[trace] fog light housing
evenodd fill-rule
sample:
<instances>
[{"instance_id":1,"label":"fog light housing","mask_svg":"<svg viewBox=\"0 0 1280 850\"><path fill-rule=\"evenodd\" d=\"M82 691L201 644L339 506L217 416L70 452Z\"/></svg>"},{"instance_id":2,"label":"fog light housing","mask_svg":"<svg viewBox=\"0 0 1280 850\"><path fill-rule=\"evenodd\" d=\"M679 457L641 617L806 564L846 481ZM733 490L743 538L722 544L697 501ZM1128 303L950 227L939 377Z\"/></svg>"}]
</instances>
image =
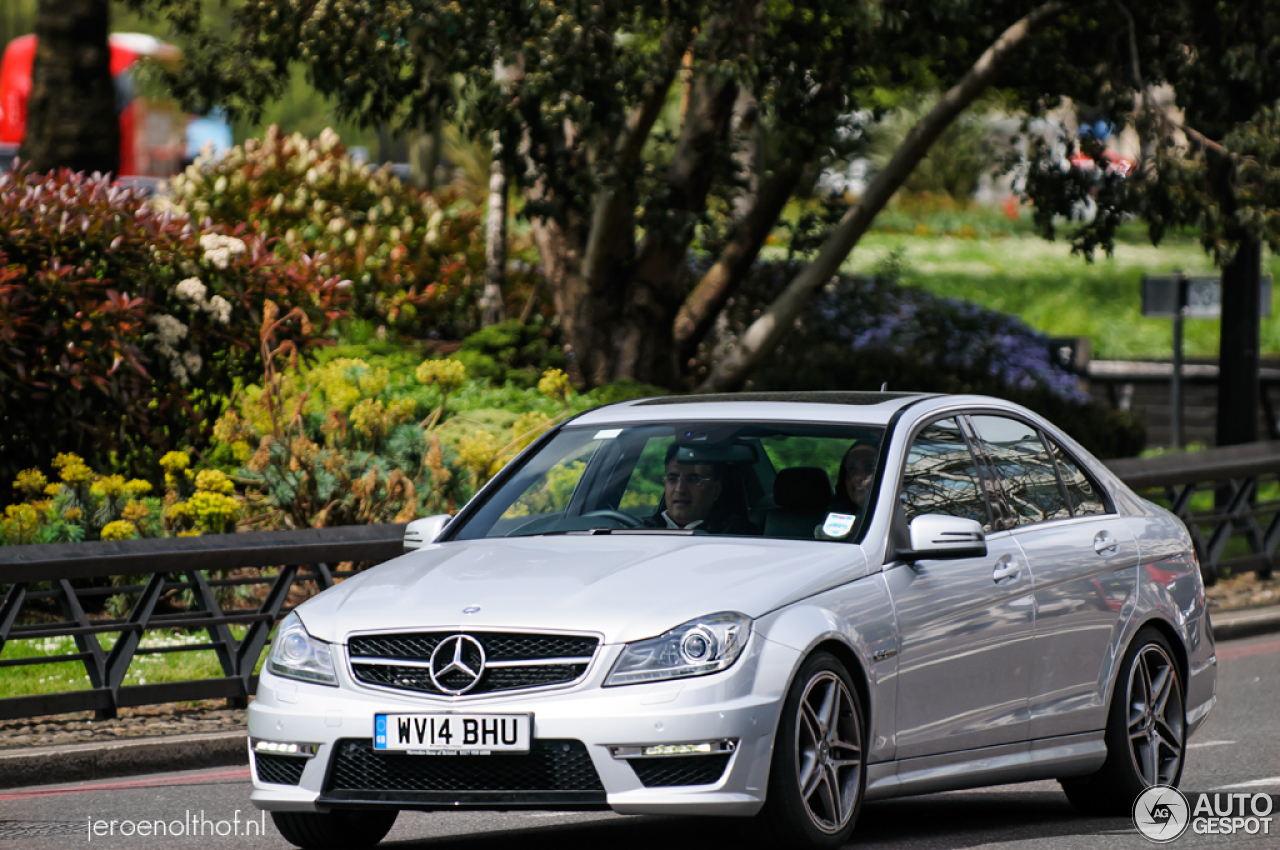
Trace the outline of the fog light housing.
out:
<instances>
[{"instance_id":1,"label":"fog light housing","mask_svg":"<svg viewBox=\"0 0 1280 850\"><path fill-rule=\"evenodd\" d=\"M640 746L613 746L609 748L612 756L616 759L656 758L723 754L735 752L737 744L737 739L721 739L723 740Z\"/></svg>"},{"instance_id":2,"label":"fog light housing","mask_svg":"<svg viewBox=\"0 0 1280 850\"><path fill-rule=\"evenodd\" d=\"M263 739L251 739L251 747L255 753L274 755L293 756L308 758L314 757L318 750L319 744L313 743L288 742L274 741Z\"/></svg>"}]
</instances>

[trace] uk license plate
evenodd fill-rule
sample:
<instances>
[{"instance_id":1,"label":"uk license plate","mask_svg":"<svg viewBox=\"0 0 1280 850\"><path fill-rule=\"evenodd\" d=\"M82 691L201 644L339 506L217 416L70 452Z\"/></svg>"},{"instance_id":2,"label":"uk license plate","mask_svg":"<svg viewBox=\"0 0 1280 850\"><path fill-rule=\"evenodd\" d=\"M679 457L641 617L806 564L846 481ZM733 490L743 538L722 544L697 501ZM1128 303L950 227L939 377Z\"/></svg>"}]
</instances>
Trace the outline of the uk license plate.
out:
<instances>
[{"instance_id":1,"label":"uk license plate","mask_svg":"<svg viewBox=\"0 0 1280 850\"><path fill-rule=\"evenodd\" d=\"M378 751L430 755L487 755L493 753L524 753L530 749L532 714L506 715L447 713L427 713L423 714L375 714L374 749Z\"/></svg>"}]
</instances>

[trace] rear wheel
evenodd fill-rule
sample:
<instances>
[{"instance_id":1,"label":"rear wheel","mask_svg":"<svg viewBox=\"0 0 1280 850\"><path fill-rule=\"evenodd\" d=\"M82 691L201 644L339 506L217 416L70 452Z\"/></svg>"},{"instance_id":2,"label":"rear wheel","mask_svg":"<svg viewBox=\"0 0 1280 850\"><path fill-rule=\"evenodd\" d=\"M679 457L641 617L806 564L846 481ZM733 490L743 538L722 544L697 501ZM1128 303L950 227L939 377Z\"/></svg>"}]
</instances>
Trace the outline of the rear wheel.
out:
<instances>
[{"instance_id":1,"label":"rear wheel","mask_svg":"<svg viewBox=\"0 0 1280 850\"><path fill-rule=\"evenodd\" d=\"M271 815L277 829L287 841L306 850L355 850L376 846L391 829L398 815L398 810L336 811L326 813L273 811Z\"/></svg>"},{"instance_id":2,"label":"rear wheel","mask_svg":"<svg viewBox=\"0 0 1280 850\"><path fill-rule=\"evenodd\" d=\"M1128 814L1137 796L1150 785L1176 786L1180 780L1185 754L1185 704L1180 673L1174 654L1166 638L1156 630L1148 628L1140 631L1124 656L1109 712L1105 738L1108 754L1102 768L1093 775L1060 780L1068 798L1077 809L1088 814Z\"/></svg>"},{"instance_id":3,"label":"rear wheel","mask_svg":"<svg viewBox=\"0 0 1280 850\"><path fill-rule=\"evenodd\" d=\"M854 828L865 788L866 759L863 710L849 674L839 660L825 652L817 652L804 662L787 696L774 746L766 804L759 818L778 846L807 846L815 848L835 848L846 844Z\"/></svg>"}]
</instances>

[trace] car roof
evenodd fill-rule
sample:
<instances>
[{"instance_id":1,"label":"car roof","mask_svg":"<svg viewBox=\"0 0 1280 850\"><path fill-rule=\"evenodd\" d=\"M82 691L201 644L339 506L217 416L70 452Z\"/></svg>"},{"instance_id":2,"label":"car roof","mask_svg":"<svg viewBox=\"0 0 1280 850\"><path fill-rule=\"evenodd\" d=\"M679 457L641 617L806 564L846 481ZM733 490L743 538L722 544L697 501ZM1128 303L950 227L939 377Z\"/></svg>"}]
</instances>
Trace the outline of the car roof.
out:
<instances>
[{"instance_id":1,"label":"car roof","mask_svg":"<svg viewBox=\"0 0 1280 850\"><path fill-rule=\"evenodd\" d=\"M569 427L591 427L608 424L683 421L745 421L856 422L872 425L886 425L898 411L920 400L937 396L925 393L891 392L814 391L810 392L752 392L656 397L615 403L588 412L574 419Z\"/></svg>"}]
</instances>

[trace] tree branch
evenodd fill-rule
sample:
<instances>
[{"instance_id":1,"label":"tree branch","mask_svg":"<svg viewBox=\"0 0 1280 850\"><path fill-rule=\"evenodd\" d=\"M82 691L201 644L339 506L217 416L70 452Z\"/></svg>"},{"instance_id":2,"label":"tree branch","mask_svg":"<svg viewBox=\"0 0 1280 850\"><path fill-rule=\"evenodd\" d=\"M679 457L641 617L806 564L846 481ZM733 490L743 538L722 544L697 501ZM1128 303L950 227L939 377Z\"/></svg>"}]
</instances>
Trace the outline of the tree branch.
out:
<instances>
[{"instance_id":1,"label":"tree branch","mask_svg":"<svg viewBox=\"0 0 1280 850\"><path fill-rule=\"evenodd\" d=\"M593 204L592 218L583 260L583 274L590 288L598 290L608 287L610 280L606 261L611 257L611 240L616 239L632 204L632 197L616 183L636 164L659 116L676 73L679 61L692 35L692 27L685 23L671 23L663 37L661 73L649 94L628 117L624 130L613 147L613 165L605 177L616 184L597 191Z\"/></svg>"},{"instance_id":2,"label":"tree branch","mask_svg":"<svg viewBox=\"0 0 1280 850\"><path fill-rule=\"evenodd\" d=\"M841 264L884 206L941 134L991 83L1007 59L1028 40L1034 31L1068 6L1065 0L1050 0L1030 12L1011 26L987 49L959 82L944 94L932 110L913 127L883 171L874 179L857 203L850 208L827 239L813 262L796 277L758 319L749 326L737 344L697 389L701 392L729 391L739 387L755 367L772 352L808 302L821 286L837 273Z\"/></svg>"},{"instance_id":3,"label":"tree branch","mask_svg":"<svg viewBox=\"0 0 1280 850\"><path fill-rule=\"evenodd\" d=\"M710 329L717 315L737 288L755 260L802 176L803 165L788 163L774 172L757 193L749 210L711 267L682 304L674 323L674 339L681 361L693 356L698 344Z\"/></svg>"}]
</instances>

